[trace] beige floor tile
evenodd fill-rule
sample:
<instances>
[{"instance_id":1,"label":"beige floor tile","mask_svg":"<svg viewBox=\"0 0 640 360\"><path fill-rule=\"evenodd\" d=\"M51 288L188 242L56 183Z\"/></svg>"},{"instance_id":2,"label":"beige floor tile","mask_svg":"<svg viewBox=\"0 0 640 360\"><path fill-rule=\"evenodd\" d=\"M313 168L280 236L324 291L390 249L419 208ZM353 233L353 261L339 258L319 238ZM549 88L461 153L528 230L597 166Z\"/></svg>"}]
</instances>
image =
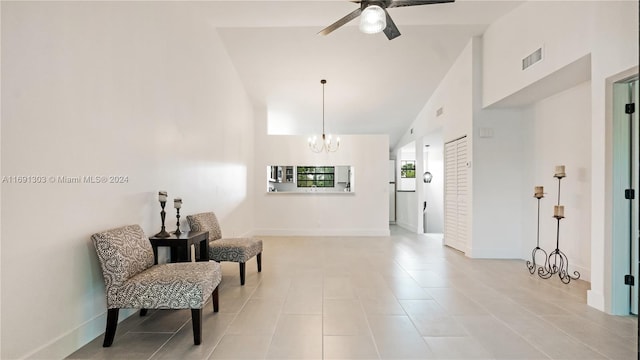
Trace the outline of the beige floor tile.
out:
<instances>
[{"instance_id":1,"label":"beige floor tile","mask_svg":"<svg viewBox=\"0 0 640 360\"><path fill-rule=\"evenodd\" d=\"M168 333L132 333L128 332L115 339L111 347L105 348L102 347L103 338L99 337L69 356L68 359L112 359L116 360L125 359L148 359L174 334Z\"/></svg>"},{"instance_id":2,"label":"beige floor tile","mask_svg":"<svg viewBox=\"0 0 640 360\"><path fill-rule=\"evenodd\" d=\"M286 299L282 309L283 313L288 314L313 314L322 315L322 304L323 300L322 295L322 291L316 291L316 287L308 288L309 292L304 292L305 288L296 287L294 292L290 292Z\"/></svg>"},{"instance_id":3,"label":"beige floor tile","mask_svg":"<svg viewBox=\"0 0 640 360\"><path fill-rule=\"evenodd\" d=\"M434 355L407 316L394 316L374 315L368 317L370 325L379 354L382 359L431 359Z\"/></svg>"},{"instance_id":4,"label":"beige floor tile","mask_svg":"<svg viewBox=\"0 0 640 360\"><path fill-rule=\"evenodd\" d=\"M147 319L139 324L141 325L129 331L142 332L176 332L187 322L191 319L191 312L188 310L158 310L146 315ZM204 311L213 311L212 307L207 306Z\"/></svg>"},{"instance_id":5,"label":"beige floor tile","mask_svg":"<svg viewBox=\"0 0 640 360\"><path fill-rule=\"evenodd\" d=\"M325 277L324 282L324 286L323 297L326 299L356 299L356 294L354 288L351 282L350 277L333 277Z\"/></svg>"},{"instance_id":6,"label":"beige floor tile","mask_svg":"<svg viewBox=\"0 0 640 360\"><path fill-rule=\"evenodd\" d=\"M347 300L325 299L324 303L323 320L323 335L369 335L370 332L365 313L359 300Z\"/></svg>"},{"instance_id":7,"label":"beige floor tile","mask_svg":"<svg viewBox=\"0 0 640 360\"><path fill-rule=\"evenodd\" d=\"M441 306L451 315L476 315L487 314L487 311L480 305L459 291L451 288L430 288L426 290L438 303Z\"/></svg>"},{"instance_id":8,"label":"beige floor tile","mask_svg":"<svg viewBox=\"0 0 640 360\"><path fill-rule=\"evenodd\" d=\"M191 322L186 324L172 337L162 347L150 360L176 360L174 359L186 360L207 359L211 354L216 346L224 335L227 328L236 315L225 313L213 313L203 314L202 331L202 341L200 345L194 347L193 340L193 332Z\"/></svg>"},{"instance_id":9,"label":"beige floor tile","mask_svg":"<svg viewBox=\"0 0 640 360\"><path fill-rule=\"evenodd\" d=\"M606 357L592 349L589 344L584 343L570 336L552 324L537 316L533 316L529 318L520 318L522 317L500 319L509 327L537 348L542 350L553 359L581 360L582 359L606 359Z\"/></svg>"},{"instance_id":10,"label":"beige floor tile","mask_svg":"<svg viewBox=\"0 0 640 360\"><path fill-rule=\"evenodd\" d=\"M460 325L454 317L450 315L434 300L401 300L400 302L416 328L422 336L447 336L452 337L463 336L467 336L468 332Z\"/></svg>"},{"instance_id":11,"label":"beige floor tile","mask_svg":"<svg viewBox=\"0 0 640 360\"><path fill-rule=\"evenodd\" d=\"M469 359L493 359L493 356L474 339L469 337L426 337L424 338L428 345L435 355L437 359L454 359L458 360Z\"/></svg>"},{"instance_id":12,"label":"beige floor tile","mask_svg":"<svg viewBox=\"0 0 640 360\"><path fill-rule=\"evenodd\" d=\"M497 359L546 359L550 358L541 350L538 350L521 336L509 328L495 317L487 315L481 316L461 316L456 318L469 333L475 339Z\"/></svg>"},{"instance_id":13,"label":"beige floor tile","mask_svg":"<svg viewBox=\"0 0 640 360\"><path fill-rule=\"evenodd\" d=\"M316 336L299 335L295 336L274 336L268 351L267 356L268 359L322 359L322 336Z\"/></svg>"},{"instance_id":14,"label":"beige floor tile","mask_svg":"<svg viewBox=\"0 0 640 360\"><path fill-rule=\"evenodd\" d=\"M102 334L68 358L97 359L222 359L227 358L280 359L338 359L483 359L504 359L627 360L636 358L637 317L609 316L585 305L589 283L573 280L568 286L555 279L544 280L529 274L522 260L470 259L458 252L443 246L440 238L430 235L416 235L393 226L389 237L262 237L265 251L262 273L257 274L254 260L247 266L247 283L240 287L237 263L222 263L223 280L220 286L220 313L213 314L210 302L203 313L202 345L194 346L189 311L152 311L144 318L134 315L120 322L113 347L102 348Z\"/></svg>"},{"instance_id":15,"label":"beige floor tile","mask_svg":"<svg viewBox=\"0 0 640 360\"><path fill-rule=\"evenodd\" d=\"M324 359L341 359L345 360L354 359L379 359L378 353L374 342L371 336L365 335L363 336L324 336L323 350Z\"/></svg>"},{"instance_id":16,"label":"beige floor tile","mask_svg":"<svg viewBox=\"0 0 640 360\"><path fill-rule=\"evenodd\" d=\"M275 330L274 337L293 337L302 334L306 336L311 336L320 337L322 334L322 315L306 315L282 314L279 319Z\"/></svg>"},{"instance_id":17,"label":"beige floor tile","mask_svg":"<svg viewBox=\"0 0 640 360\"><path fill-rule=\"evenodd\" d=\"M267 300L257 299L255 300L249 300L242 310L233 321L227 330L227 334L262 335L272 335L274 331L282 306L280 301L276 300Z\"/></svg>"},{"instance_id":18,"label":"beige floor tile","mask_svg":"<svg viewBox=\"0 0 640 360\"><path fill-rule=\"evenodd\" d=\"M225 335L220 342L215 348L210 358L211 359L264 359L271 341L271 336L249 335Z\"/></svg>"}]
</instances>

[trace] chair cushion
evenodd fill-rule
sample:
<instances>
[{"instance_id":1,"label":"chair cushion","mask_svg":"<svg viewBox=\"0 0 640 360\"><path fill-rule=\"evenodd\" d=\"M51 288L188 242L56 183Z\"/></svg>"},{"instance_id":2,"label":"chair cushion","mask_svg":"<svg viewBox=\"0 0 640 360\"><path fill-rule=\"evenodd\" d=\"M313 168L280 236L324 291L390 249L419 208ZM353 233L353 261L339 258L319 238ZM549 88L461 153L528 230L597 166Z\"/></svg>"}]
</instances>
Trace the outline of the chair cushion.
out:
<instances>
[{"instance_id":1,"label":"chair cushion","mask_svg":"<svg viewBox=\"0 0 640 360\"><path fill-rule=\"evenodd\" d=\"M92 239L101 265L107 290L112 286L117 287L123 284L126 280L154 265L153 251L150 242L139 225L129 225L101 232L92 235Z\"/></svg>"},{"instance_id":2,"label":"chair cushion","mask_svg":"<svg viewBox=\"0 0 640 360\"><path fill-rule=\"evenodd\" d=\"M184 262L156 265L129 279L121 287L113 287L107 295L108 308L137 308L156 309L201 309L222 279L220 264L213 262Z\"/></svg>"},{"instance_id":3,"label":"chair cushion","mask_svg":"<svg viewBox=\"0 0 640 360\"><path fill-rule=\"evenodd\" d=\"M262 252L263 248L262 240L253 238L222 238L224 239L214 240L209 242L209 259L219 262L221 261L242 262L246 262L257 254Z\"/></svg>"},{"instance_id":4,"label":"chair cushion","mask_svg":"<svg viewBox=\"0 0 640 360\"><path fill-rule=\"evenodd\" d=\"M187 215L187 220L189 224L191 231L209 231L209 240L217 240L222 238L222 234L220 226L216 216L213 212L208 212L191 215Z\"/></svg>"}]
</instances>

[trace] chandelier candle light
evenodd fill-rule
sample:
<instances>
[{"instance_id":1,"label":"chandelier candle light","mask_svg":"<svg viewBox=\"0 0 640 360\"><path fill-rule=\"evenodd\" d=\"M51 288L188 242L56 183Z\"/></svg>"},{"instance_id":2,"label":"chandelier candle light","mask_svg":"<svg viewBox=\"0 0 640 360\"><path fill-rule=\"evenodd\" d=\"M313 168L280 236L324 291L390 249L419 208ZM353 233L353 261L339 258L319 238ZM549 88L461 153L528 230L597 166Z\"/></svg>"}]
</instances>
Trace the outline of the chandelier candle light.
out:
<instances>
[{"instance_id":1,"label":"chandelier candle light","mask_svg":"<svg viewBox=\"0 0 640 360\"><path fill-rule=\"evenodd\" d=\"M177 216L176 214L177 220L177 228L175 232L173 233L177 236L179 236L181 234L180 227L180 209L182 205L182 199L180 198L175 198L174 201L174 206L177 212Z\"/></svg>"},{"instance_id":2,"label":"chandelier candle light","mask_svg":"<svg viewBox=\"0 0 640 360\"><path fill-rule=\"evenodd\" d=\"M168 237L171 235L166 231L165 226L165 218L166 216L165 207L167 199L167 192L165 191L159 191L158 196L159 194L159 201L161 205L161 223L162 221L161 231L154 236L157 237Z\"/></svg>"},{"instance_id":3,"label":"chandelier candle light","mask_svg":"<svg viewBox=\"0 0 640 360\"><path fill-rule=\"evenodd\" d=\"M326 79L322 79L321 82L323 90L322 110L322 132L321 141L315 136L308 138L308 143L309 147L313 152L318 153L325 151L326 152L334 152L338 150L340 144L340 140L339 136L334 143L330 134L328 135L325 134L325 109L324 105L325 103L324 88L326 83Z\"/></svg>"}]
</instances>

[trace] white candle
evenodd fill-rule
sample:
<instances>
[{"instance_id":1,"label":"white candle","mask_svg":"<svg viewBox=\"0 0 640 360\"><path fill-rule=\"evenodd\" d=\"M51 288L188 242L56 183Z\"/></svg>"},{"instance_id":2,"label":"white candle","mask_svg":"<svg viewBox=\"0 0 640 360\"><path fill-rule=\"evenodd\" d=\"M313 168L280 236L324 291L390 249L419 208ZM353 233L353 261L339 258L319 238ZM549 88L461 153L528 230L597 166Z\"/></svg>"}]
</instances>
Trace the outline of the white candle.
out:
<instances>
[{"instance_id":1,"label":"white candle","mask_svg":"<svg viewBox=\"0 0 640 360\"><path fill-rule=\"evenodd\" d=\"M167 191L159 191L159 201L162 202L166 202L167 200Z\"/></svg>"},{"instance_id":2,"label":"white candle","mask_svg":"<svg viewBox=\"0 0 640 360\"><path fill-rule=\"evenodd\" d=\"M563 165L559 165L555 167L555 176L562 176L562 177L566 176L565 171L565 166Z\"/></svg>"},{"instance_id":3,"label":"white candle","mask_svg":"<svg viewBox=\"0 0 640 360\"><path fill-rule=\"evenodd\" d=\"M554 217L559 217L563 218L564 216L564 206L560 205L556 205L555 207L554 205Z\"/></svg>"},{"instance_id":4,"label":"white candle","mask_svg":"<svg viewBox=\"0 0 640 360\"><path fill-rule=\"evenodd\" d=\"M535 186L534 189L534 196L539 198L543 197L543 186Z\"/></svg>"},{"instance_id":5,"label":"white candle","mask_svg":"<svg viewBox=\"0 0 640 360\"><path fill-rule=\"evenodd\" d=\"M174 201L174 207L177 209L181 208L182 203L182 199L180 198L175 198Z\"/></svg>"}]
</instances>

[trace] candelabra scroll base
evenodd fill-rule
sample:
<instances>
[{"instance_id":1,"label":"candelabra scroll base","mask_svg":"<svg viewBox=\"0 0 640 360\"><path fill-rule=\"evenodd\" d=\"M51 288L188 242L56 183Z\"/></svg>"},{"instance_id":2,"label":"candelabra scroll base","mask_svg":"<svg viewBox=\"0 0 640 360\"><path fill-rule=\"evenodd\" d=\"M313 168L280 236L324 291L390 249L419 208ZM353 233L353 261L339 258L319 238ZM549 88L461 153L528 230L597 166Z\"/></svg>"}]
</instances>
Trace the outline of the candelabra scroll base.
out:
<instances>
[{"instance_id":1,"label":"candelabra scroll base","mask_svg":"<svg viewBox=\"0 0 640 360\"><path fill-rule=\"evenodd\" d=\"M565 284L569 284L571 280L578 280L581 276L578 271L573 271L573 276L569 274L569 264L568 257L560 250L557 247L554 251L549 254L545 267L540 267L538 270L538 274L541 278L546 279L551 277L557 273L561 281Z\"/></svg>"},{"instance_id":2,"label":"candelabra scroll base","mask_svg":"<svg viewBox=\"0 0 640 360\"><path fill-rule=\"evenodd\" d=\"M559 248L559 228L560 220L564 218L564 216L558 215L553 217L555 217L557 221L557 238L556 249L549 254L546 261L545 266L538 269L538 274L541 278L548 279L557 273L561 281L565 284L569 284L571 280L575 280L579 279L581 275L578 271L574 271L572 277L569 273L569 263L568 258Z\"/></svg>"},{"instance_id":3,"label":"candelabra scroll base","mask_svg":"<svg viewBox=\"0 0 640 360\"><path fill-rule=\"evenodd\" d=\"M534 274L536 271L537 268L540 275L540 271L548 266L548 256L545 250L537 246L532 250L532 260L526 262L527 267L530 273L530 274ZM541 263L537 263L536 260L536 255L541 255L541 256L544 260L544 265L541 265Z\"/></svg>"}]
</instances>

